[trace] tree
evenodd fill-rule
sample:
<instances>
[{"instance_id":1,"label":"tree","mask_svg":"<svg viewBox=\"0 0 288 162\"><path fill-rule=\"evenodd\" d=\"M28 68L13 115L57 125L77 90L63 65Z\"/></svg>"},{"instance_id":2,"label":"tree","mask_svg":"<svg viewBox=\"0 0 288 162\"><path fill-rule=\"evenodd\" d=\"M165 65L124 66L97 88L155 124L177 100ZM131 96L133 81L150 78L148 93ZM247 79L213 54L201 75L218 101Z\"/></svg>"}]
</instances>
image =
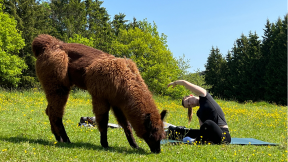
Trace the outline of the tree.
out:
<instances>
[{"instance_id":1,"label":"tree","mask_svg":"<svg viewBox=\"0 0 288 162\"><path fill-rule=\"evenodd\" d=\"M89 0L85 0L86 12L87 24L87 28L86 33L81 36L88 38L93 38L94 42L94 46L93 47L101 50L110 54L112 50L111 46L112 42L116 37L112 28L111 22L109 22L110 17L106 9L107 8L101 7L103 1L101 1L95 0L97 1Z\"/></svg>"},{"instance_id":2,"label":"tree","mask_svg":"<svg viewBox=\"0 0 288 162\"><path fill-rule=\"evenodd\" d=\"M28 66L27 70L23 70L23 77L29 80L33 81L36 76L35 71L35 63L36 59L33 56L31 45L34 38L39 34L44 33L49 34L54 33L54 29L51 27L49 19L50 10L49 6L47 2L40 3L39 1L31 0L5 0L4 5L5 7L4 12L10 14L18 22L16 27L21 33L26 45L17 53L25 62Z\"/></svg>"},{"instance_id":3,"label":"tree","mask_svg":"<svg viewBox=\"0 0 288 162\"><path fill-rule=\"evenodd\" d=\"M203 71L201 72L198 68L195 72L194 70L194 73L191 73L191 72L186 75L185 75L183 79L188 81L189 82L199 86L205 89L207 89L207 90L212 88L212 86L207 84L206 85L205 78L205 71ZM191 93L191 91L187 91L189 92L187 94ZM212 91L211 94L213 93Z\"/></svg>"},{"instance_id":4,"label":"tree","mask_svg":"<svg viewBox=\"0 0 288 162\"><path fill-rule=\"evenodd\" d=\"M271 102L275 102L279 104L287 105L287 14L282 21L279 17L277 22L270 25L267 22L265 33L265 38L263 44L264 49L263 50L268 61L266 65L266 71L265 80L266 84L265 91L265 99Z\"/></svg>"},{"instance_id":5,"label":"tree","mask_svg":"<svg viewBox=\"0 0 288 162\"><path fill-rule=\"evenodd\" d=\"M223 66L223 70L221 71L221 75L224 79L223 90L223 94L221 96L226 99L236 99L236 97L233 92L234 90L234 85L233 80L232 78L234 73L233 72L231 69L233 65L232 55L230 51L228 51L228 52L225 59L227 63Z\"/></svg>"},{"instance_id":6,"label":"tree","mask_svg":"<svg viewBox=\"0 0 288 162\"><path fill-rule=\"evenodd\" d=\"M214 49L214 47L212 47L211 52L208 58L207 63L205 66L206 67L205 74L205 80L206 84L213 86L209 89L214 95L220 97L223 95L223 91L224 79L222 75L222 70L224 70L223 67L225 66L226 62L226 61L223 57L218 48Z\"/></svg>"},{"instance_id":7,"label":"tree","mask_svg":"<svg viewBox=\"0 0 288 162\"><path fill-rule=\"evenodd\" d=\"M51 8L51 13L50 18L52 19L52 23L55 28L56 28L60 35L53 35L60 39L64 41L66 41L75 34L83 35L85 33L87 24L85 3L80 1L81 0L51 0L50 6Z\"/></svg>"},{"instance_id":8,"label":"tree","mask_svg":"<svg viewBox=\"0 0 288 162\"><path fill-rule=\"evenodd\" d=\"M7 14L0 12L0 85L6 87L17 87L17 86L20 81L20 77L18 77L22 74L22 70L27 68L27 66L24 61L20 59L17 55L17 54L21 48L22 49L25 45L24 39L22 39L21 34L21 33L17 31L16 26L16 21Z\"/></svg>"},{"instance_id":9,"label":"tree","mask_svg":"<svg viewBox=\"0 0 288 162\"><path fill-rule=\"evenodd\" d=\"M259 84L263 78L262 78L261 74L262 70L259 66L259 61L262 57L260 50L260 45L261 41L258 38L256 33L252 34L250 31L249 37L245 37L242 33L241 38L237 39L232 50L232 58L230 55L226 58L228 59L227 64L227 68L229 71L229 75L232 75L227 79L226 79L229 85L228 89L231 89L231 92L228 92L230 96L234 99L236 99L241 102L248 100L256 101L261 99L261 89L259 88ZM228 77L227 75L226 73L226 77Z\"/></svg>"},{"instance_id":10,"label":"tree","mask_svg":"<svg viewBox=\"0 0 288 162\"><path fill-rule=\"evenodd\" d=\"M4 9L5 6L3 5L4 1L5 0L0 0L0 12L2 13Z\"/></svg>"},{"instance_id":11,"label":"tree","mask_svg":"<svg viewBox=\"0 0 288 162\"><path fill-rule=\"evenodd\" d=\"M279 17L277 22L271 24L268 19L265 26L263 39L261 42L256 33L252 33L250 32L248 37L243 34L235 42L231 52L229 51L223 64L221 64L223 58L218 54L219 52L212 47L211 54L210 54L206 65L205 78L206 83L212 85L211 91L216 95L227 99L233 99L242 102L249 100L256 101L263 100L280 104L287 105L287 29L287 14L282 21ZM216 65L221 65L221 67L217 67Z\"/></svg>"},{"instance_id":12,"label":"tree","mask_svg":"<svg viewBox=\"0 0 288 162\"><path fill-rule=\"evenodd\" d=\"M126 18L125 17L126 15L122 13L120 13L115 15L113 20L112 23L112 28L114 31L116 36L118 36L120 28L121 29L127 29L128 25L125 23L129 21L124 19Z\"/></svg>"},{"instance_id":13,"label":"tree","mask_svg":"<svg viewBox=\"0 0 288 162\"><path fill-rule=\"evenodd\" d=\"M261 48L260 50L261 42L256 33L252 34L250 31L248 39L247 53L247 57L245 57L245 63L246 61L245 68L245 72L243 77L244 77L247 82L247 84L243 87L246 91L245 98L245 100L251 100L256 101L260 100L264 97L262 96L263 92L260 85L262 82L264 78L261 74L262 71L265 71L258 65L262 63L258 61L262 60Z\"/></svg>"},{"instance_id":14,"label":"tree","mask_svg":"<svg viewBox=\"0 0 288 162\"><path fill-rule=\"evenodd\" d=\"M151 91L158 94L167 95L175 95L172 97L180 97L182 94L183 87L173 89L167 89L167 84L175 80L179 77L180 71L179 67L177 65L177 61L174 59L172 54L167 47L165 37L158 35L157 27L155 24L153 25L144 20L140 29L136 27L125 30L120 29L119 35L117 40L113 41L112 46L113 50L112 54L119 57L125 57L130 58L136 63L141 74L146 83Z\"/></svg>"},{"instance_id":15,"label":"tree","mask_svg":"<svg viewBox=\"0 0 288 162\"><path fill-rule=\"evenodd\" d=\"M140 22L138 21L137 20L134 16L133 18L133 21L128 24L127 27L128 28L133 28L133 29L137 27L138 28L140 28Z\"/></svg>"},{"instance_id":16,"label":"tree","mask_svg":"<svg viewBox=\"0 0 288 162\"><path fill-rule=\"evenodd\" d=\"M186 76L189 74L188 70L190 67L190 63L189 65L190 60L189 59L187 60L186 61L185 56L183 53L182 57L179 56L178 60L177 58L177 63L179 64L177 64L180 70L180 75L178 79L186 80Z\"/></svg>"},{"instance_id":17,"label":"tree","mask_svg":"<svg viewBox=\"0 0 288 162\"><path fill-rule=\"evenodd\" d=\"M92 38L89 39L81 36L82 35L75 34L71 37L70 37L67 43L76 43L83 44L87 46L93 47L93 45L94 39Z\"/></svg>"}]
</instances>

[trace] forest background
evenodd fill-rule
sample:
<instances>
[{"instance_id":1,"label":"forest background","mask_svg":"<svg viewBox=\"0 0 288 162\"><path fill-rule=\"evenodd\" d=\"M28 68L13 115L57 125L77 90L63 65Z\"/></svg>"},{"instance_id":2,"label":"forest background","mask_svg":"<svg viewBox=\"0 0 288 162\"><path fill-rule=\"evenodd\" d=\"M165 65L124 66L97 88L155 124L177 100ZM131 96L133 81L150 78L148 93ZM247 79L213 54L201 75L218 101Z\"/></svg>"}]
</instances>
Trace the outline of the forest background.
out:
<instances>
[{"instance_id":1,"label":"forest background","mask_svg":"<svg viewBox=\"0 0 288 162\"><path fill-rule=\"evenodd\" d=\"M191 66L185 56L177 58L173 57L173 53L169 49L167 43L167 36L163 33L159 33L155 22L151 23L146 20L138 20L135 18L131 21L125 19L126 15L121 13L114 15L112 20L105 8L101 6L104 1L92 0L53 0L49 1L25 0L0 0L0 83L1 87L9 89L14 88L28 89L40 86L35 73L35 60L31 48L31 43L36 36L43 33L51 35L65 42L81 43L114 55L117 57L124 57L129 58L135 61L143 78L151 91L154 93L175 98L179 98L190 93L183 87L167 88L167 84L174 80L183 79L203 87L207 89L216 97L228 100L245 101L266 101L287 106L287 15L273 23L268 20L263 28L264 32L264 36L261 40L256 33L249 33L248 37L243 34L235 41L234 45L225 57L217 47L212 47L204 71L197 71L193 73L186 70Z\"/></svg>"}]
</instances>

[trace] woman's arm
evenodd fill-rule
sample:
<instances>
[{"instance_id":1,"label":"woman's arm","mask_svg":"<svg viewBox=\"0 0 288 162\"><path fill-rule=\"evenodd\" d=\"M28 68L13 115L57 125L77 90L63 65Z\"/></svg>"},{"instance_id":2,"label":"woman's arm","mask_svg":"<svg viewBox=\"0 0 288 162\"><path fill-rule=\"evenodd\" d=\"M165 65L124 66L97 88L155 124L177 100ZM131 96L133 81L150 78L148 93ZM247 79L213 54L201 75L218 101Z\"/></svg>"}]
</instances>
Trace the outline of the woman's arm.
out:
<instances>
[{"instance_id":1,"label":"woman's arm","mask_svg":"<svg viewBox=\"0 0 288 162\"><path fill-rule=\"evenodd\" d=\"M185 80L178 80L173 82L172 82L168 84L168 87L172 85L173 85L173 89L176 85L180 85L184 86L196 95L203 97L205 97L207 93L207 91L203 88L194 84L191 83Z\"/></svg>"}]
</instances>

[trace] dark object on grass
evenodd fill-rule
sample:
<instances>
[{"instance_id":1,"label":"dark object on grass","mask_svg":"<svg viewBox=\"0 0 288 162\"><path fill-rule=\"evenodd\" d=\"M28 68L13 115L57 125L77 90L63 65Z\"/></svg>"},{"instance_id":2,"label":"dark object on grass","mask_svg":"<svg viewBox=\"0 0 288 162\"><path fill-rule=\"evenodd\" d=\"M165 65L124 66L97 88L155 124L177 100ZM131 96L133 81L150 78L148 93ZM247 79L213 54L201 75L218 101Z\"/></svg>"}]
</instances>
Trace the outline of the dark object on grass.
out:
<instances>
[{"instance_id":1,"label":"dark object on grass","mask_svg":"<svg viewBox=\"0 0 288 162\"><path fill-rule=\"evenodd\" d=\"M195 138L200 135L198 134L200 133L199 130L195 129L189 129L183 126L169 126L167 131L166 134L167 138L173 140L177 140L182 141L184 137L188 137L186 136L193 138Z\"/></svg>"},{"instance_id":2,"label":"dark object on grass","mask_svg":"<svg viewBox=\"0 0 288 162\"><path fill-rule=\"evenodd\" d=\"M96 124L96 118L94 117L81 117L80 119L80 123L79 121L78 126L90 127L94 127L98 126ZM108 123L107 127L108 126L110 128L120 128L122 127L117 124Z\"/></svg>"}]
</instances>

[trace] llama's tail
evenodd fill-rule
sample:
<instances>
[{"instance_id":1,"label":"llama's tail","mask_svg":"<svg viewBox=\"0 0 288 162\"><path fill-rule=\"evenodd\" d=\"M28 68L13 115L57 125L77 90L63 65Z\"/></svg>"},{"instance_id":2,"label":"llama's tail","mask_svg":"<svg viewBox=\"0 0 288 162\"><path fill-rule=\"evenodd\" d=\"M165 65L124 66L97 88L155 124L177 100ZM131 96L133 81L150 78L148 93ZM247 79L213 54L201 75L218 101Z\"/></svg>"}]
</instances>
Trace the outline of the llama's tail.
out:
<instances>
[{"instance_id":1,"label":"llama's tail","mask_svg":"<svg viewBox=\"0 0 288 162\"><path fill-rule=\"evenodd\" d=\"M51 49L59 47L59 45L64 42L62 42L55 38L49 35L45 34L40 34L42 35L39 35L34 39L32 44L32 48L34 55L36 58L40 55L43 54L46 49Z\"/></svg>"}]
</instances>

